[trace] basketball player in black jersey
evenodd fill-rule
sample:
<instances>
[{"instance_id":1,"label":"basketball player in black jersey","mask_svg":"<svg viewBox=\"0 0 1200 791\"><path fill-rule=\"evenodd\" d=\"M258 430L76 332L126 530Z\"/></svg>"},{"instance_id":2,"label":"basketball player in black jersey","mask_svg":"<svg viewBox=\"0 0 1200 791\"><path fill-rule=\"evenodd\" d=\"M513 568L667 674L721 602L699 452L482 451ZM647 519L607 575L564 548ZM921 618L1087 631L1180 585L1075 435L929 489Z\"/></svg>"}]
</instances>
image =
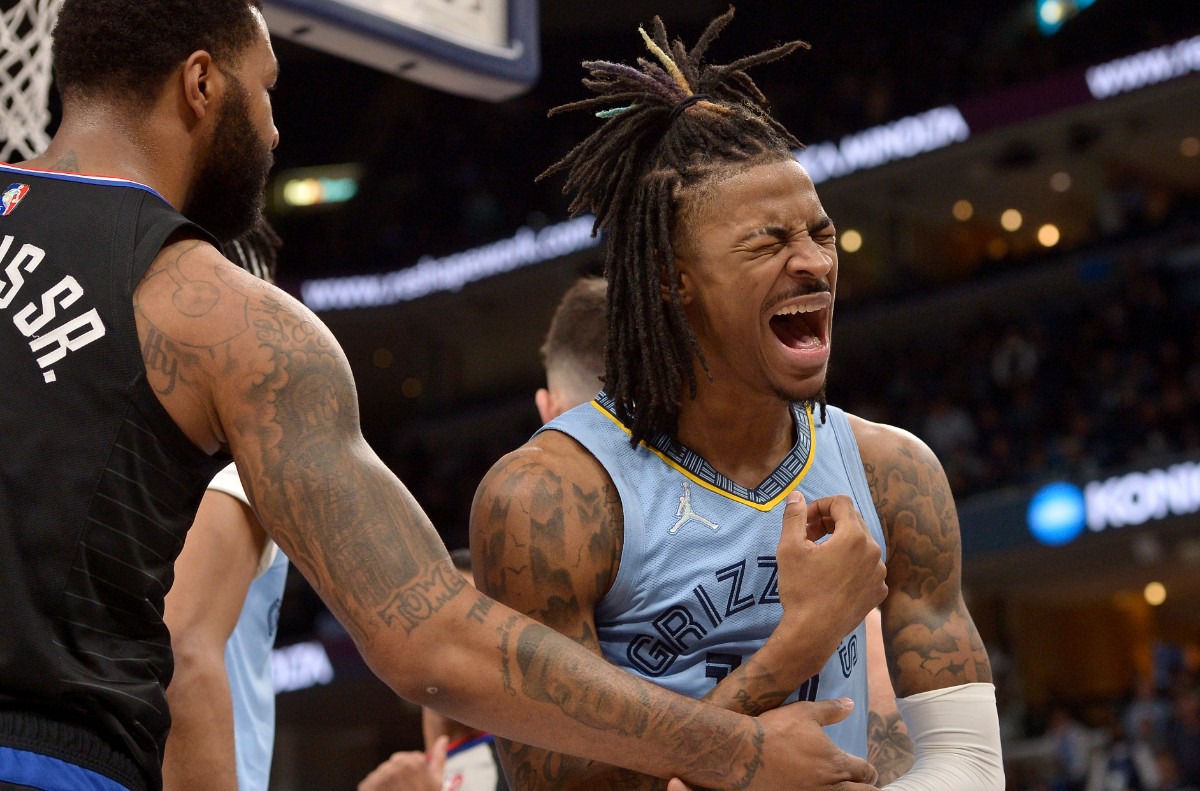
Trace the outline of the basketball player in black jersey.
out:
<instances>
[{"instance_id":1,"label":"basketball player in black jersey","mask_svg":"<svg viewBox=\"0 0 1200 791\"><path fill-rule=\"evenodd\" d=\"M0 553L6 600L0 611L0 781L35 788L156 789L169 719L163 689L171 674L171 653L161 614L175 559L209 478L232 458L262 524L350 631L374 670L403 696L480 728L560 751L623 763L637 770L719 788L864 790L870 767L831 748L818 756L795 749L816 720L839 716L836 702L749 718L684 699L636 681L547 629L488 599L466 584L416 502L361 437L354 383L346 359L328 329L300 303L222 258L216 240L234 238L257 218L276 135L269 96L278 72L258 0L66 0L56 26L53 55L64 120L46 152L24 164L0 166L6 187L0 217L0 357L5 403L0 413Z\"/></svg>"}]
</instances>

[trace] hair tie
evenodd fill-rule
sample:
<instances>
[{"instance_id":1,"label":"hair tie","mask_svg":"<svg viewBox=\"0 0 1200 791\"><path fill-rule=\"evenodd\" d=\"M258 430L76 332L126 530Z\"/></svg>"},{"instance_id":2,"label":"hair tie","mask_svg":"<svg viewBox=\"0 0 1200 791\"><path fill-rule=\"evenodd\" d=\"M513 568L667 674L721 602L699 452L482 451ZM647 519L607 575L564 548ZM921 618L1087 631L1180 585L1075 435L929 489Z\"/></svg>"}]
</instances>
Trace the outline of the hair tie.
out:
<instances>
[{"instance_id":1,"label":"hair tie","mask_svg":"<svg viewBox=\"0 0 1200 791\"><path fill-rule=\"evenodd\" d=\"M632 109L633 105L631 105L606 109L595 112L596 117L606 120L624 113Z\"/></svg>"},{"instance_id":2,"label":"hair tie","mask_svg":"<svg viewBox=\"0 0 1200 791\"><path fill-rule=\"evenodd\" d=\"M674 122L678 116L691 106L701 101L711 100L710 96L706 94L693 94L677 103L671 110L668 120L668 125Z\"/></svg>"}]
</instances>

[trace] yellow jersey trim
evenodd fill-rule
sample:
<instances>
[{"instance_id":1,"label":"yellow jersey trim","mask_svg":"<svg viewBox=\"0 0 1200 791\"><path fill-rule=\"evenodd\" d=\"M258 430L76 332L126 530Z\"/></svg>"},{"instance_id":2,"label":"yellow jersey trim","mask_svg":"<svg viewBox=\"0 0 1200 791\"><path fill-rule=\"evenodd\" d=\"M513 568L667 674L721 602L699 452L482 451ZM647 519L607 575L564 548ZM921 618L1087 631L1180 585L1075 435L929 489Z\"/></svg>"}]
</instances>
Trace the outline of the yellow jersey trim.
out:
<instances>
[{"instance_id":1,"label":"yellow jersey trim","mask_svg":"<svg viewBox=\"0 0 1200 791\"><path fill-rule=\"evenodd\" d=\"M740 497L711 482L699 477L676 462L663 452L643 441L638 444L657 456L670 467L701 487L741 504L762 512L770 512L795 489L811 469L816 451L815 422L811 407L806 404L805 409L810 440L808 455L796 476L774 497L768 501L760 503ZM589 403L602 414L610 420L626 434L631 436L631 431L614 415L595 399Z\"/></svg>"}]
</instances>

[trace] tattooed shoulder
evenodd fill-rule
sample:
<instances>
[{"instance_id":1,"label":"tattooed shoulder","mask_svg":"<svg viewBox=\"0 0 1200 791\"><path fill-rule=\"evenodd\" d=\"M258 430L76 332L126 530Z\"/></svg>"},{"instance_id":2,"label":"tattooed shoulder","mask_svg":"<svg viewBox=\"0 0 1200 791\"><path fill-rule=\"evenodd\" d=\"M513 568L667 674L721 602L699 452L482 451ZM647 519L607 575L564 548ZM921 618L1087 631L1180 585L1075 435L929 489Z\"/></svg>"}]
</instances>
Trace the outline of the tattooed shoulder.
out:
<instances>
[{"instance_id":1,"label":"tattooed shoulder","mask_svg":"<svg viewBox=\"0 0 1200 791\"><path fill-rule=\"evenodd\" d=\"M496 463L479 486L472 508L471 533L475 570L485 592L586 643L590 638L591 608L607 591L615 577L623 535L619 498L609 477L590 455L563 435L548 431Z\"/></svg>"},{"instance_id":2,"label":"tattooed shoulder","mask_svg":"<svg viewBox=\"0 0 1200 791\"><path fill-rule=\"evenodd\" d=\"M883 526L890 550L908 536L906 532L924 533L931 530L939 534L928 536L940 545L949 542L958 547L958 520L948 482L941 464L933 452L919 438L904 430L851 417L851 424L854 430L872 499Z\"/></svg>"}]
</instances>

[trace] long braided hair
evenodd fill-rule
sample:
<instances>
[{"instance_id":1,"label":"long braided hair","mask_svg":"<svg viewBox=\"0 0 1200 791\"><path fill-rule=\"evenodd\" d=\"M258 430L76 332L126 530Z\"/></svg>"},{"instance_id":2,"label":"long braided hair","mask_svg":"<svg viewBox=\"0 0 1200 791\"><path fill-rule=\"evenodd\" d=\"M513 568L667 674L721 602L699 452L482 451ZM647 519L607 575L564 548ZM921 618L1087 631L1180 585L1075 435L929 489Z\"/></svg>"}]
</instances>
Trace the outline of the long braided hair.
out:
<instances>
[{"instance_id":1,"label":"long braided hair","mask_svg":"<svg viewBox=\"0 0 1200 791\"><path fill-rule=\"evenodd\" d=\"M570 208L573 217L591 211L596 217L593 233L606 232L605 272L608 283L608 338L605 362L605 391L615 400L618 417L630 428L632 444L660 433L675 438L684 383L694 399L698 381L692 355L707 374L708 367L680 300L675 259L677 232L686 223L690 199L700 198L700 189L711 180L756 164L789 158L800 143L766 111L766 98L746 73L749 68L781 59L807 44L796 40L724 65L703 63L704 52L733 18L733 7L711 22L690 51L678 38L670 42L660 17L653 18L650 33L638 28L654 60L638 57L636 66L604 61L585 61L582 65L590 74L582 84L597 95L552 109L550 116L573 110L591 110L605 122L537 178L566 171L564 194L574 193Z\"/></svg>"},{"instance_id":2,"label":"long braided hair","mask_svg":"<svg viewBox=\"0 0 1200 791\"><path fill-rule=\"evenodd\" d=\"M259 221L250 229L237 238L222 244L222 252L230 261L259 278L273 284L276 280L278 251L282 245L282 241L274 229L265 218L260 217Z\"/></svg>"}]
</instances>

